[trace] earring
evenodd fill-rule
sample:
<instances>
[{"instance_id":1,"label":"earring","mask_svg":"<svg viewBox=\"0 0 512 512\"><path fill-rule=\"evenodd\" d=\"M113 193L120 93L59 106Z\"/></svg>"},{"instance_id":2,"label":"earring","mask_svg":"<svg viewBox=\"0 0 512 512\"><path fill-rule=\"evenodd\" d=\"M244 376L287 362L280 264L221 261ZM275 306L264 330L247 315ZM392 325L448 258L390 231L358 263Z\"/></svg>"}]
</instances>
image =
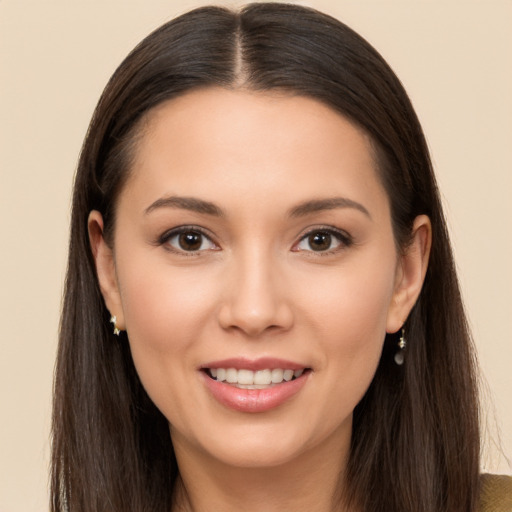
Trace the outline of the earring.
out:
<instances>
[{"instance_id":1,"label":"earring","mask_svg":"<svg viewBox=\"0 0 512 512\"><path fill-rule=\"evenodd\" d=\"M407 343L405 337L405 331L403 327L402 329L401 336L398 343L399 350L395 353L394 358L395 363L398 365L402 365L404 362L405 348Z\"/></svg>"},{"instance_id":2,"label":"earring","mask_svg":"<svg viewBox=\"0 0 512 512\"><path fill-rule=\"evenodd\" d=\"M118 327L116 321L117 323L117 319L115 315L111 315L110 322L111 323L113 324L113 333L118 336L120 336L119 335L121 331Z\"/></svg>"}]
</instances>

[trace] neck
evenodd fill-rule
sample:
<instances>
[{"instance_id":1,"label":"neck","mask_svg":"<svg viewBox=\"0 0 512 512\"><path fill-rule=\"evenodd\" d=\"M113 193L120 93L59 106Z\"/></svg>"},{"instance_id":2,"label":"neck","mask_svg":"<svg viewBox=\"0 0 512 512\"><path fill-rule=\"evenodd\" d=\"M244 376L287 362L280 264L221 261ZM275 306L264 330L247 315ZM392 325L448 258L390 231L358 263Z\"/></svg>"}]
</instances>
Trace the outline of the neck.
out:
<instances>
[{"instance_id":1,"label":"neck","mask_svg":"<svg viewBox=\"0 0 512 512\"><path fill-rule=\"evenodd\" d=\"M175 448L180 474L176 487L174 512L206 512L211 510L257 512L280 512L284 510L326 512L341 512L346 510L339 504L343 491L344 472L348 455L348 444L334 446L332 440L327 440L322 447L315 446L314 450L307 451L292 460L273 467L233 467L204 454L194 453L188 446L186 450L175 442Z\"/></svg>"}]
</instances>

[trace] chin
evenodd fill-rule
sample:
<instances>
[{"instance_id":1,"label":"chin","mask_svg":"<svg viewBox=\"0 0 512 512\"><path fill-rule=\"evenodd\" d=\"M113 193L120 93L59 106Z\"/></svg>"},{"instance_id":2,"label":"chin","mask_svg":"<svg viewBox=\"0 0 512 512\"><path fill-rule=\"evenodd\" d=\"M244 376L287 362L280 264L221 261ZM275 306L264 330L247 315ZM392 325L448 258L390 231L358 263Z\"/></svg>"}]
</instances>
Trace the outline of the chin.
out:
<instances>
[{"instance_id":1,"label":"chin","mask_svg":"<svg viewBox=\"0 0 512 512\"><path fill-rule=\"evenodd\" d=\"M242 438L229 446L209 447L210 455L214 457L217 461L227 466L243 469L262 469L283 466L301 457L305 450L299 443L294 446L290 442L284 443L282 439L269 440L268 437L257 442L246 440Z\"/></svg>"},{"instance_id":2,"label":"chin","mask_svg":"<svg viewBox=\"0 0 512 512\"><path fill-rule=\"evenodd\" d=\"M212 428L206 438L201 431L193 444L207 458L214 463L234 468L259 469L278 467L302 460L306 461L312 457L322 460L326 455L337 451L341 454L346 452L350 443L352 416L350 415L336 424L313 425L308 423L304 418L300 420L288 416L277 421L256 421L250 414L245 421L233 424L233 428Z\"/></svg>"}]
</instances>

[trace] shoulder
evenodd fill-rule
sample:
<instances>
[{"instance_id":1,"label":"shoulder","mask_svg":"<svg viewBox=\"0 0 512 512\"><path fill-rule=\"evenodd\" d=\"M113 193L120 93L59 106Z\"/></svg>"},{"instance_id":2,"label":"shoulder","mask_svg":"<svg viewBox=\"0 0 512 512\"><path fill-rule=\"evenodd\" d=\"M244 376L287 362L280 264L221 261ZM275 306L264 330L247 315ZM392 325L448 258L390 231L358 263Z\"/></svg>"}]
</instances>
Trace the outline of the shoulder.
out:
<instances>
[{"instance_id":1,"label":"shoulder","mask_svg":"<svg viewBox=\"0 0 512 512\"><path fill-rule=\"evenodd\" d=\"M483 474L480 479L480 500L478 512L512 512L512 476L499 475Z\"/></svg>"}]
</instances>

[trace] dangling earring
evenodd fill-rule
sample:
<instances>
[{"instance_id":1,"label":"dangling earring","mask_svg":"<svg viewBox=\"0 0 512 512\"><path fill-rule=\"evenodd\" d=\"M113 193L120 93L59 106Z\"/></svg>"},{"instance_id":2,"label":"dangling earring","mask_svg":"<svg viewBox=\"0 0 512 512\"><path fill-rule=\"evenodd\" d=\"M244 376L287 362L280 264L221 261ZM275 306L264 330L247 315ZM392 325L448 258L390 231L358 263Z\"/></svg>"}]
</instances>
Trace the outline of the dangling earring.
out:
<instances>
[{"instance_id":1,"label":"dangling earring","mask_svg":"<svg viewBox=\"0 0 512 512\"><path fill-rule=\"evenodd\" d=\"M404 362L405 349L406 345L405 332L404 328L402 328L401 336L398 343L399 350L395 353L394 358L395 363L398 365L402 365Z\"/></svg>"},{"instance_id":2,"label":"dangling earring","mask_svg":"<svg viewBox=\"0 0 512 512\"><path fill-rule=\"evenodd\" d=\"M120 336L119 335L121 331L118 327L116 321L117 323L117 319L115 315L111 315L110 322L111 323L113 324L113 331L114 335Z\"/></svg>"}]
</instances>

